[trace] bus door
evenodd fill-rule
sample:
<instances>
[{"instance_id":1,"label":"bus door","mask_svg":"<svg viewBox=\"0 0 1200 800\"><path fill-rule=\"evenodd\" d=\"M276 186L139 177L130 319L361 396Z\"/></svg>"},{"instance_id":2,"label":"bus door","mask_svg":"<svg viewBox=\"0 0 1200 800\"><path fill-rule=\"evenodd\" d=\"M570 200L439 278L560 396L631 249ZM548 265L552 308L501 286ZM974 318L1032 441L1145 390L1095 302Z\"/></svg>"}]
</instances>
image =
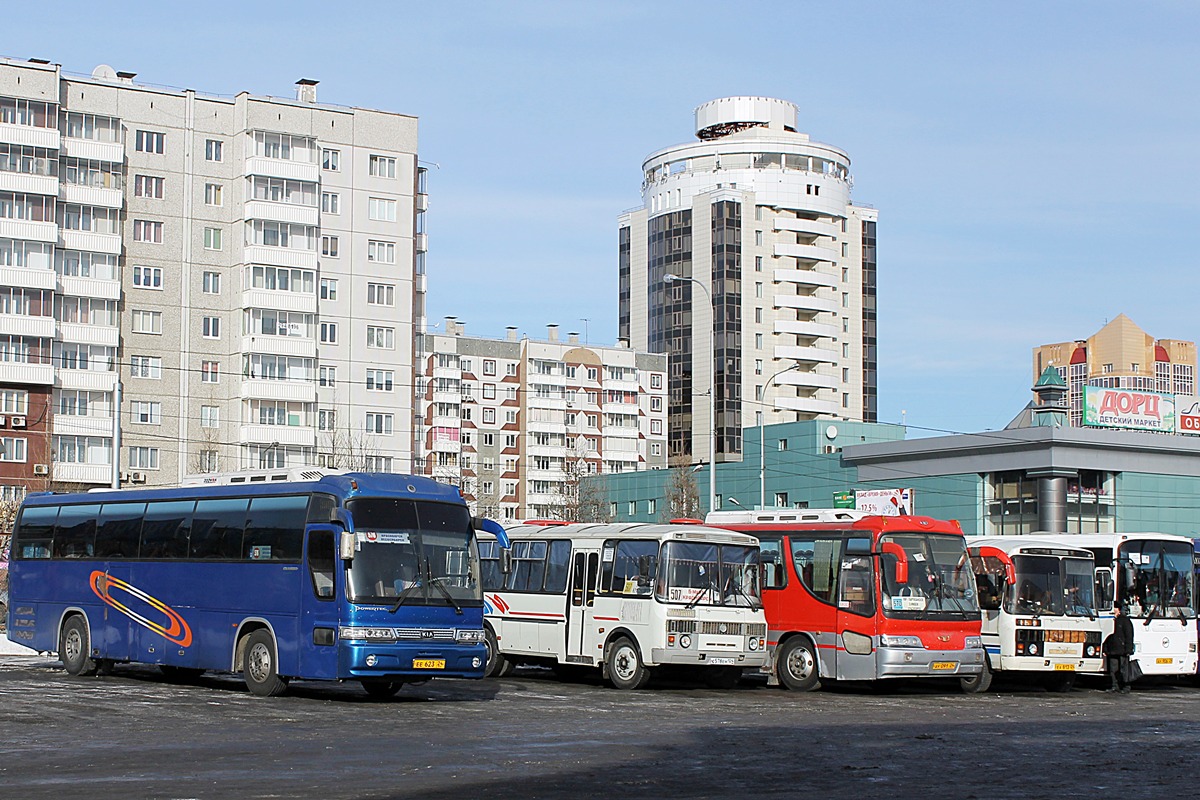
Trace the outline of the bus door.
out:
<instances>
[{"instance_id":1,"label":"bus door","mask_svg":"<svg viewBox=\"0 0 1200 800\"><path fill-rule=\"evenodd\" d=\"M344 577L339 580L336 559L338 535L334 528L313 526L308 529L306 539L304 569L305 575L300 586L299 671L308 679L333 679L337 677L338 661L337 655L338 598L344 589L340 584Z\"/></svg>"},{"instance_id":2,"label":"bus door","mask_svg":"<svg viewBox=\"0 0 1200 800\"><path fill-rule=\"evenodd\" d=\"M597 579L599 568L599 554L595 552L585 552L577 551L573 553L571 583L571 597L566 632L566 662L596 664L595 655L592 651L593 641L595 637L593 617Z\"/></svg>"},{"instance_id":3,"label":"bus door","mask_svg":"<svg viewBox=\"0 0 1200 800\"><path fill-rule=\"evenodd\" d=\"M876 648L878 629L875 608L875 579L870 539L847 539L846 548L841 557L837 591L837 628L839 643L836 653L836 678L844 680L872 680L877 677Z\"/></svg>"}]
</instances>

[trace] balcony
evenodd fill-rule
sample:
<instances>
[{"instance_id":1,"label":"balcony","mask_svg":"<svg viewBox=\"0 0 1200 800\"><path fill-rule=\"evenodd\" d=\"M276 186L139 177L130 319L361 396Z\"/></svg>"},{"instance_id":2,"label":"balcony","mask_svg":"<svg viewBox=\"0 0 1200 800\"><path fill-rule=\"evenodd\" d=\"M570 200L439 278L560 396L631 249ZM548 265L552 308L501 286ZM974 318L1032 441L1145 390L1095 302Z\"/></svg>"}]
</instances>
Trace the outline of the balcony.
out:
<instances>
[{"instance_id":1,"label":"balcony","mask_svg":"<svg viewBox=\"0 0 1200 800\"><path fill-rule=\"evenodd\" d=\"M32 289L43 289L54 290L57 285L57 275L52 268L0 267L0 285Z\"/></svg>"},{"instance_id":2,"label":"balcony","mask_svg":"<svg viewBox=\"0 0 1200 800\"><path fill-rule=\"evenodd\" d=\"M774 350L776 358L812 363L836 363L839 357L838 353L834 350L816 347L792 346L776 346Z\"/></svg>"},{"instance_id":3,"label":"balcony","mask_svg":"<svg viewBox=\"0 0 1200 800\"><path fill-rule=\"evenodd\" d=\"M55 319L51 316L37 316L6 314L0 314L0 335L6 335L25 336L43 338L54 338L56 329Z\"/></svg>"},{"instance_id":4,"label":"balcony","mask_svg":"<svg viewBox=\"0 0 1200 800\"><path fill-rule=\"evenodd\" d=\"M840 234L840 227L832 223L823 221L780 217L774 217L774 231L788 231L816 236L835 237Z\"/></svg>"},{"instance_id":5,"label":"balcony","mask_svg":"<svg viewBox=\"0 0 1200 800\"><path fill-rule=\"evenodd\" d=\"M122 247L122 239L120 235L63 229L59 235L59 246L68 249L120 255Z\"/></svg>"},{"instance_id":6,"label":"balcony","mask_svg":"<svg viewBox=\"0 0 1200 800\"><path fill-rule=\"evenodd\" d=\"M840 307L838 301L832 298L828 299L814 295L776 295L771 299L775 308L789 308L812 312L825 312L836 313Z\"/></svg>"},{"instance_id":7,"label":"balcony","mask_svg":"<svg viewBox=\"0 0 1200 800\"><path fill-rule=\"evenodd\" d=\"M119 281L95 278L68 276L61 276L58 291L63 294L78 297L85 297L117 300L121 299L121 286Z\"/></svg>"},{"instance_id":8,"label":"balcony","mask_svg":"<svg viewBox=\"0 0 1200 800\"><path fill-rule=\"evenodd\" d=\"M253 200L245 203L244 219L258 219L315 226L319 224L319 209L315 206L308 206L292 203L284 203L259 200Z\"/></svg>"},{"instance_id":9,"label":"balcony","mask_svg":"<svg viewBox=\"0 0 1200 800\"><path fill-rule=\"evenodd\" d=\"M311 182L318 182L320 178L319 164L267 158L259 156L253 156L246 159L245 174L250 175L256 175Z\"/></svg>"},{"instance_id":10,"label":"balcony","mask_svg":"<svg viewBox=\"0 0 1200 800\"><path fill-rule=\"evenodd\" d=\"M113 417L89 416L76 416L57 414L53 417L52 428L52 433L56 435L65 435L98 436L103 437L112 436L114 424Z\"/></svg>"},{"instance_id":11,"label":"balcony","mask_svg":"<svg viewBox=\"0 0 1200 800\"><path fill-rule=\"evenodd\" d=\"M774 256L794 257L815 262L833 262L837 260L837 252L833 249L815 245L776 243L774 247Z\"/></svg>"},{"instance_id":12,"label":"balcony","mask_svg":"<svg viewBox=\"0 0 1200 800\"><path fill-rule=\"evenodd\" d=\"M123 208L123 193L121 189L62 183L58 191L59 196L64 202L118 209Z\"/></svg>"},{"instance_id":13,"label":"balcony","mask_svg":"<svg viewBox=\"0 0 1200 800\"><path fill-rule=\"evenodd\" d=\"M57 128L43 128L7 123L0 123L0 142L58 150L60 146L61 135Z\"/></svg>"},{"instance_id":14,"label":"balcony","mask_svg":"<svg viewBox=\"0 0 1200 800\"><path fill-rule=\"evenodd\" d=\"M787 386L795 388L824 389L830 389L840 386L840 382L835 376L812 372L804 372L792 370L778 375L773 383L777 386Z\"/></svg>"},{"instance_id":15,"label":"balcony","mask_svg":"<svg viewBox=\"0 0 1200 800\"><path fill-rule=\"evenodd\" d=\"M108 346L115 347L119 345L119 329L116 325L111 326L95 324L60 322L59 327L59 337L66 342Z\"/></svg>"},{"instance_id":16,"label":"balcony","mask_svg":"<svg viewBox=\"0 0 1200 800\"><path fill-rule=\"evenodd\" d=\"M44 385L49 386L54 384L54 367L49 364L29 364L5 362L3 373L5 383L16 384Z\"/></svg>"},{"instance_id":17,"label":"balcony","mask_svg":"<svg viewBox=\"0 0 1200 800\"><path fill-rule=\"evenodd\" d=\"M840 412L840 407L836 402L822 400L815 398L782 397L776 399L775 407L795 412L808 413L822 415L837 416Z\"/></svg>"},{"instance_id":18,"label":"balcony","mask_svg":"<svg viewBox=\"0 0 1200 800\"><path fill-rule=\"evenodd\" d=\"M248 264L256 264L302 268L316 270L318 266L318 252L314 250L304 250L297 248L274 247L259 245L247 244L244 249L244 261Z\"/></svg>"},{"instance_id":19,"label":"balcony","mask_svg":"<svg viewBox=\"0 0 1200 800\"><path fill-rule=\"evenodd\" d=\"M242 337L242 352L297 356L313 358L317 356L317 347L315 339L309 337L289 336L252 335Z\"/></svg>"},{"instance_id":20,"label":"balcony","mask_svg":"<svg viewBox=\"0 0 1200 800\"><path fill-rule=\"evenodd\" d=\"M839 329L833 325L807 321L797 321L779 320L774 323L774 334L792 334L811 337L833 339L839 335Z\"/></svg>"},{"instance_id":21,"label":"balcony","mask_svg":"<svg viewBox=\"0 0 1200 800\"><path fill-rule=\"evenodd\" d=\"M835 276L816 270L788 269L774 269L773 274L773 280L801 285L833 288L839 285L839 281Z\"/></svg>"},{"instance_id":22,"label":"balcony","mask_svg":"<svg viewBox=\"0 0 1200 800\"><path fill-rule=\"evenodd\" d=\"M55 222L50 222L5 219L0 219L0 238L20 239L52 243L58 242L58 228Z\"/></svg>"},{"instance_id":23,"label":"balcony","mask_svg":"<svg viewBox=\"0 0 1200 800\"><path fill-rule=\"evenodd\" d=\"M257 289L243 291L242 308L262 308L305 313L317 313L317 297L315 293L311 293Z\"/></svg>"},{"instance_id":24,"label":"balcony","mask_svg":"<svg viewBox=\"0 0 1200 800\"><path fill-rule=\"evenodd\" d=\"M243 424L240 428L240 436L239 441L244 444L272 444L277 443L282 446L300 446L313 447L316 443L316 435L315 428L310 426L294 426Z\"/></svg>"},{"instance_id":25,"label":"balcony","mask_svg":"<svg viewBox=\"0 0 1200 800\"><path fill-rule=\"evenodd\" d=\"M112 465L103 464L56 463L54 464L52 477L55 482L111 485L113 473Z\"/></svg>"},{"instance_id":26,"label":"balcony","mask_svg":"<svg viewBox=\"0 0 1200 800\"><path fill-rule=\"evenodd\" d=\"M298 402L311 403L316 402L316 387L312 381L266 380L249 378L243 378L242 382L241 397L245 399L257 399L274 400L284 402Z\"/></svg>"},{"instance_id":27,"label":"balcony","mask_svg":"<svg viewBox=\"0 0 1200 800\"><path fill-rule=\"evenodd\" d=\"M81 159L93 160L119 164L123 162L125 157L123 142L106 142L87 139L79 139L62 137L60 146L63 155Z\"/></svg>"},{"instance_id":28,"label":"balcony","mask_svg":"<svg viewBox=\"0 0 1200 800\"><path fill-rule=\"evenodd\" d=\"M59 388L67 390L81 390L111 392L115 390L118 376L116 372L110 371L60 369L57 373L57 383Z\"/></svg>"},{"instance_id":29,"label":"balcony","mask_svg":"<svg viewBox=\"0 0 1200 800\"><path fill-rule=\"evenodd\" d=\"M59 179L54 176L41 175L4 171L0 171L0 191L9 191L22 193L55 196L59 194Z\"/></svg>"}]
</instances>

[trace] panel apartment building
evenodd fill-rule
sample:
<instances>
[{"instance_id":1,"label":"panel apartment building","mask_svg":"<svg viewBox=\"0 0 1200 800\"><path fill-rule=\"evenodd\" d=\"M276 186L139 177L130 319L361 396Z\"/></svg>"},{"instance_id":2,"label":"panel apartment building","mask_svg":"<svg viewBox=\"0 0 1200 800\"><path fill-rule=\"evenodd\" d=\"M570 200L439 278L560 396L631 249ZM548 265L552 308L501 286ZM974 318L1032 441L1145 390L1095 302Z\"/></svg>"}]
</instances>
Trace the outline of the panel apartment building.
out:
<instances>
[{"instance_id":1,"label":"panel apartment building","mask_svg":"<svg viewBox=\"0 0 1200 800\"><path fill-rule=\"evenodd\" d=\"M712 101L695 109L696 141L655 151L642 164L642 206L619 216L619 333L635 349L669 354L669 444L671 457L705 458L710 432L716 431L718 461L741 461L743 428L760 424L824 418L874 422L877 417L876 293L876 210L851 203L850 157L842 150L812 141L797 129L798 108L792 103L766 97L730 97ZM715 387L715 421L710 417L708 397Z\"/></svg>"},{"instance_id":2,"label":"panel apartment building","mask_svg":"<svg viewBox=\"0 0 1200 800\"><path fill-rule=\"evenodd\" d=\"M545 341L518 338L515 327L502 339L467 337L463 323L447 317L442 333L423 335L423 374L418 379L418 451L426 455L417 472L460 487L475 513L509 521L531 518L562 519L575 515L580 504L579 487L584 476L666 468L666 356L633 351L624 342L603 347L580 343L577 332L560 341L557 325L549 325Z\"/></svg>"},{"instance_id":3,"label":"panel apartment building","mask_svg":"<svg viewBox=\"0 0 1200 800\"><path fill-rule=\"evenodd\" d=\"M125 484L171 484L190 473L315 464L408 471L412 463L413 334L424 312L423 172L417 162L417 119L401 114L317 104L315 81L300 80L295 99L250 96L218 97L133 83L134 76L101 65L88 78L69 75L52 63L0 59L0 411L0 481L9 495L30 488L111 485L115 472Z\"/></svg>"}]
</instances>

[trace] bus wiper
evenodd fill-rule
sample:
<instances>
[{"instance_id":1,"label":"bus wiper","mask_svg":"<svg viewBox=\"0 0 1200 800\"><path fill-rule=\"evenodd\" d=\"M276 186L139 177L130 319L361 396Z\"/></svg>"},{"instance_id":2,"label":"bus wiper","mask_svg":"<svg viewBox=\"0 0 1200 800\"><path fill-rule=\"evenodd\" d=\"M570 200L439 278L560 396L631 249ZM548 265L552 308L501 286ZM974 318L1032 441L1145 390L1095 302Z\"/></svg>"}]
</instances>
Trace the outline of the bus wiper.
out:
<instances>
[{"instance_id":1,"label":"bus wiper","mask_svg":"<svg viewBox=\"0 0 1200 800\"><path fill-rule=\"evenodd\" d=\"M703 597L705 593L711 593L718 590L715 580L714 582L710 577L708 588L703 590L694 598L685 605L685 609L692 609L698 604Z\"/></svg>"},{"instance_id":2,"label":"bus wiper","mask_svg":"<svg viewBox=\"0 0 1200 800\"><path fill-rule=\"evenodd\" d=\"M456 601L452 594L446 588L443 584L445 577L433 577L428 558L426 561L426 578L428 583L438 589L454 608L458 615L463 614L462 608Z\"/></svg>"},{"instance_id":3,"label":"bus wiper","mask_svg":"<svg viewBox=\"0 0 1200 800\"><path fill-rule=\"evenodd\" d=\"M395 603L389 610L389 613L395 614L412 591L421 585L420 581L416 580L409 584L406 588L402 590Z\"/></svg>"}]
</instances>

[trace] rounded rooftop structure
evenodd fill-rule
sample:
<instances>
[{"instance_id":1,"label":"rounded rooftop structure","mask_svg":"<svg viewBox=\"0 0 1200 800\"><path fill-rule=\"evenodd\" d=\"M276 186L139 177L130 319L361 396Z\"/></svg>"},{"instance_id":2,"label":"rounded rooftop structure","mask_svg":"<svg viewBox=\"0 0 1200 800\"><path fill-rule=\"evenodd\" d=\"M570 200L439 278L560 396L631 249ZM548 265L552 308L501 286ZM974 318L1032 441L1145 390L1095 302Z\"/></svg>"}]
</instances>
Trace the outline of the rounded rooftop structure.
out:
<instances>
[{"instance_id":1,"label":"rounded rooftop structure","mask_svg":"<svg viewBox=\"0 0 1200 800\"><path fill-rule=\"evenodd\" d=\"M696 136L702 140L717 139L746 129L758 127L795 132L798 118L798 107L793 103L779 99L753 96L735 96L712 100L695 109Z\"/></svg>"}]
</instances>

